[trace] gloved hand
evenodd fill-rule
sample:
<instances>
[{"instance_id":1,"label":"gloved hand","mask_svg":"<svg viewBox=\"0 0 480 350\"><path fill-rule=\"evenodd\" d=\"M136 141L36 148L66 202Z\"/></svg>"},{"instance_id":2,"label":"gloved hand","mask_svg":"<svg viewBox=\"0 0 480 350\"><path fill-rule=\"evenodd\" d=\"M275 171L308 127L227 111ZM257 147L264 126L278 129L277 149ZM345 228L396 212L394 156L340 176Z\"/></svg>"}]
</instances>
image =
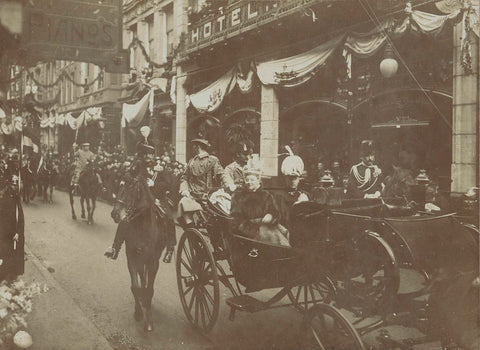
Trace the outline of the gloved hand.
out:
<instances>
[{"instance_id":1,"label":"gloved hand","mask_svg":"<svg viewBox=\"0 0 480 350\"><path fill-rule=\"evenodd\" d=\"M273 222L273 216L269 213L265 215L262 219L262 223L265 224L269 224Z\"/></svg>"},{"instance_id":2,"label":"gloved hand","mask_svg":"<svg viewBox=\"0 0 480 350\"><path fill-rule=\"evenodd\" d=\"M112 247L110 247L105 251L104 256L113 260L116 260L118 256L119 252L119 251Z\"/></svg>"},{"instance_id":3,"label":"gloved hand","mask_svg":"<svg viewBox=\"0 0 480 350\"><path fill-rule=\"evenodd\" d=\"M185 190L180 193L183 197L190 197L190 192L187 190Z\"/></svg>"},{"instance_id":4,"label":"gloved hand","mask_svg":"<svg viewBox=\"0 0 480 350\"><path fill-rule=\"evenodd\" d=\"M234 192L237 188L238 187L234 184L230 184L228 187L231 192Z\"/></svg>"}]
</instances>

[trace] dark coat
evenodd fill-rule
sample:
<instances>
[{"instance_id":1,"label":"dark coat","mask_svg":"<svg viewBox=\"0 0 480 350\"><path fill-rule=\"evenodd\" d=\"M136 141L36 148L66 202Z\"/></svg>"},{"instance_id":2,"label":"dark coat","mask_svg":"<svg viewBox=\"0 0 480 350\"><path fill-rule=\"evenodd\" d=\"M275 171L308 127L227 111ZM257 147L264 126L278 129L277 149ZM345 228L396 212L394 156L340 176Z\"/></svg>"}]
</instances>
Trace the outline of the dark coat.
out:
<instances>
[{"instance_id":1,"label":"dark coat","mask_svg":"<svg viewBox=\"0 0 480 350\"><path fill-rule=\"evenodd\" d=\"M271 214L274 220L272 224L278 223L281 217L280 212L276 204L273 196L267 191L261 188L256 191L252 192L245 190L241 190L234 192L232 199L231 210L231 215L233 218L233 232L251 238L258 237L260 223L252 223L250 219L262 219L267 214Z\"/></svg>"},{"instance_id":2,"label":"dark coat","mask_svg":"<svg viewBox=\"0 0 480 350\"><path fill-rule=\"evenodd\" d=\"M16 187L10 184L3 184L0 189L0 259L3 259L3 263L0 267L0 281L7 278L12 279L24 273L24 217L18 191ZM19 235L19 241L14 245L14 237L17 232Z\"/></svg>"}]
</instances>

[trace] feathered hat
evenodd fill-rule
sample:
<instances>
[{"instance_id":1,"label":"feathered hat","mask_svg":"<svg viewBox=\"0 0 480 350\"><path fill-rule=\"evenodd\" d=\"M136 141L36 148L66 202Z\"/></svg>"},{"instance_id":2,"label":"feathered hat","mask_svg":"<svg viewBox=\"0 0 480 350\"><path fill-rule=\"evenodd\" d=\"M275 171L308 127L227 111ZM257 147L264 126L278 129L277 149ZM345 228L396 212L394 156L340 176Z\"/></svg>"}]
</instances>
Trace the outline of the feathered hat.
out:
<instances>
[{"instance_id":1,"label":"feathered hat","mask_svg":"<svg viewBox=\"0 0 480 350\"><path fill-rule=\"evenodd\" d=\"M299 177L303 175L304 169L304 163L302 159L298 156L294 155L294 154L290 146L286 145L285 147L287 150L289 154L283 161L281 167L281 171L284 176L295 176Z\"/></svg>"}]
</instances>

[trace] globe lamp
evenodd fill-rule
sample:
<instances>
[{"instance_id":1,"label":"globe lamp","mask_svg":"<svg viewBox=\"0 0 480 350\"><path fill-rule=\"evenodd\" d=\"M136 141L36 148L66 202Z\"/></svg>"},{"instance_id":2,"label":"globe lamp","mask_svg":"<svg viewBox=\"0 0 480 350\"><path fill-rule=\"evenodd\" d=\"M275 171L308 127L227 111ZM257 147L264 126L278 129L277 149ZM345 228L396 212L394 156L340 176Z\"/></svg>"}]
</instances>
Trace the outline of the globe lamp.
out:
<instances>
[{"instance_id":1,"label":"globe lamp","mask_svg":"<svg viewBox=\"0 0 480 350\"><path fill-rule=\"evenodd\" d=\"M384 59L381 61L380 66L380 70L383 77L388 78L389 78L395 75L398 69L398 62L395 58L392 46L389 44L386 45Z\"/></svg>"}]
</instances>

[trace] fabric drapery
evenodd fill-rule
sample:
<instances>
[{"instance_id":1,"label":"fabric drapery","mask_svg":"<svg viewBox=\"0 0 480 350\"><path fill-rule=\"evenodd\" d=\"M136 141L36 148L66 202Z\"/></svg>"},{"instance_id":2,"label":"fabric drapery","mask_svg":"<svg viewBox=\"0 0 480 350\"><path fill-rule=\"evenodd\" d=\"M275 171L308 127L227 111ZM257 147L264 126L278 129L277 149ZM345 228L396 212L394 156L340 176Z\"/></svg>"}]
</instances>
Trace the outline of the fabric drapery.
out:
<instances>
[{"instance_id":1,"label":"fabric drapery","mask_svg":"<svg viewBox=\"0 0 480 350\"><path fill-rule=\"evenodd\" d=\"M436 35L441 32L447 20L454 18L460 14L461 10L457 10L447 15L436 15L428 13L421 11L412 11L411 18L414 23L411 24L413 30L419 31L423 33L432 35Z\"/></svg>"},{"instance_id":2,"label":"fabric drapery","mask_svg":"<svg viewBox=\"0 0 480 350\"><path fill-rule=\"evenodd\" d=\"M469 8L456 8L444 15L437 15L411 9L407 7L405 11L406 16L400 20L392 18L386 19L368 33L346 33L338 36L306 52L293 56L275 60L260 62L253 65L260 82L265 85L276 85L287 88L297 86L306 82L322 67L333 52L337 49L343 49L343 55L346 60L350 60L352 54L360 58L367 58L373 55L383 48L387 40L403 36L408 30L433 36L441 32L447 21L455 18L464 10L468 21L464 17L464 22L468 22L470 30L478 35L480 22L478 7L474 6ZM217 80L199 92L186 96L185 102L188 108L190 102L200 113L213 112L218 108L227 94L237 85L242 93L246 93L250 91L253 85L253 76L255 72L251 71L244 76L239 73L239 69L234 67ZM170 95L172 102L176 104L176 81L177 77L173 77L171 86ZM350 61L346 63L350 67Z\"/></svg>"},{"instance_id":3,"label":"fabric drapery","mask_svg":"<svg viewBox=\"0 0 480 350\"><path fill-rule=\"evenodd\" d=\"M226 95L230 93L233 89L236 83L236 69L232 68L218 79L205 88L193 94L189 95L189 99L191 104L201 113L212 112L216 110L220 105Z\"/></svg>"},{"instance_id":4,"label":"fabric drapery","mask_svg":"<svg viewBox=\"0 0 480 350\"><path fill-rule=\"evenodd\" d=\"M122 107L122 118L121 123L122 127L132 127L134 128L139 126L143 120L146 114L147 110L153 111L153 99L154 95L153 90L150 90L141 100L134 104L128 104L124 103Z\"/></svg>"},{"instance_id":5,"label":"fabric drapery","mask_svg":"<svg viewBox=\"0 0 480 350\"><path fill-rule=\"evenodd\" d=\"M67 125L69 125L71 129L75 130L79 129L83 126L85 117L85 116L82 112L76 119L71 113L67 113L67 114L65 117L65 118Z\"/></svg>"},{"instance_id":6,"label":"fabric drapery","mask_svg":"<svg viewBox=\"0 0 480 350\"><path fill-rule=\"evenodd\" d=\"M263 62L256 65L257 74L260 81L265 85L280 85L286 87L292 87L304 83L309 80L320 66L322 66L335 49L339 46L345 36L342 35L328 41L306 52L294 56L276 60Z\"/></svg>"}]
</instances>

